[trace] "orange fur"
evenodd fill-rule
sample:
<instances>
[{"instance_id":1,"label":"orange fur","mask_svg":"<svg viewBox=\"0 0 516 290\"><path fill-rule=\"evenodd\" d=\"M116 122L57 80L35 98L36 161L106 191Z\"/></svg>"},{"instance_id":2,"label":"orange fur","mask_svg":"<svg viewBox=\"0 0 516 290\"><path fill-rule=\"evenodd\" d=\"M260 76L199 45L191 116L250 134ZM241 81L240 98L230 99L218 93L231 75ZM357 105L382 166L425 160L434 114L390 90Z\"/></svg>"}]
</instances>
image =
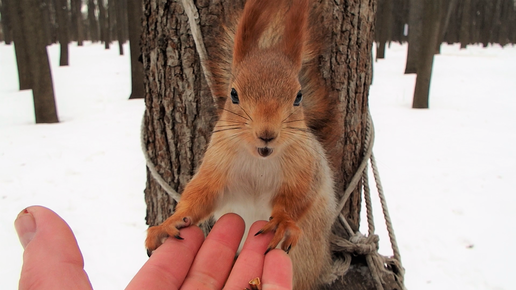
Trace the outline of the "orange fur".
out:
<instances>
[{"instance_id":1,"label":"orange fur","mask_svg":"<svg viewBox=\"0 0 516 290\"><path fill-rule=\"evenodd\" d=\"M180 228L201 222L212 215L219 216L229 211L243 215L248 228L255 219L270 219L259 233L274 231L274 237L269 245L269 250L279 246L286 251L290 251L294 267L294 289L313 289L327 280L331 266L329 240L336 207L333 186L333 175L327 160L325 151L319 140L328 145L326 139L311 130L320 126L322 132L331 118L330 101L320 79L316 74L315 56L323 50L313 34L322 32L314 27L314 17L310 14L314 4L307 0L280 1L276 0L248 0L237 24L236 32L229 28L217 56L218 63L212 63L216 86L215 92L226 97L221 99L222 108L203 161L197 172L185 189L173 215L160 225L149 229L146 244L147 249L154 250L161 244L163 238L170 236L180 238ZM304 96L303 101L295 106L295 100L301 90ZM232 43L231 48L227 48L228 43Z\"/></svg>"}]
</instances>

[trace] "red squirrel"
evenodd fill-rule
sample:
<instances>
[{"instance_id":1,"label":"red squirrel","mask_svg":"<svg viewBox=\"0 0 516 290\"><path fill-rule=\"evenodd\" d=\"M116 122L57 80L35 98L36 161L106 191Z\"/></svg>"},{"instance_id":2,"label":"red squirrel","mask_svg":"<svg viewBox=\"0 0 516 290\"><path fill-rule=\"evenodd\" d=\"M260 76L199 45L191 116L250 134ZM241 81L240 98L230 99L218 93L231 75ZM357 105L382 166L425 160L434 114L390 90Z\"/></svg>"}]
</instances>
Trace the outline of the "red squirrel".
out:
<instances>
[{"instance_id":1,"label":"red squirrel","mask_svg":"<svg viewBox=\"0 0 516 290\"><path fill-rule=\"evenodd\" d=\"M303 66L318 54L314 46L317 30L310 26L309 15L314 5L308 0L248 0L237 22L235 33L230 35L232 58L227 61L231 68L219 68L230 70L227 80L217 87L227 97L201 164L197 172L185 188L174 214L160 225L149 228L146 243L147 249L151 251L160 246L166 237L181 238L180 229L187 226L197 224L213 216L217 219L227 212L238 213L246 221L246 233L254 220L269 220L257 234L273 231L275 235L267 248L271 249L279 247L290 254L294 269L294 289L316 289L318 285L327 281L331 273L330 233L336 214L333 175L323 147L311 128L309 124L320 122L316 117L329 114L329 106L322 89L316 89L302 86Z\"/></svg>"}]
</instances>

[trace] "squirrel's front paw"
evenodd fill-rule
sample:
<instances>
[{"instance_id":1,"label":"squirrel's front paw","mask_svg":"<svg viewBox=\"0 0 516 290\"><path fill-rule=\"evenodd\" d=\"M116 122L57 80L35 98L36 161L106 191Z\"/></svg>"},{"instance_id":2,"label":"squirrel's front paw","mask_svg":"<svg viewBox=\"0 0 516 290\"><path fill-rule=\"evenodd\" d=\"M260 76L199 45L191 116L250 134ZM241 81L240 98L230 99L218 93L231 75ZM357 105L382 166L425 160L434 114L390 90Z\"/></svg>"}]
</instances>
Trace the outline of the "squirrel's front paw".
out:
<instances>
[{"instance_id":1,"label":"squirrel's front paw","mask_svg":"<svg viewBox=\"0 0 516 290\"><path fill-rule=\"evenodd\" d=\"M297 226L294 220L289 217L285 215L275 215L269 218L269 222L258 232L254 235L257 235L271 231L275 231L274 236L269 245L266 253L273 249L277 247L279 243L283 240L281 247L281 249L288 253L297 243L302 233L301 229Z\"/></svg>"},{"instance_id":2,"label":"squirrel's front paw","mask_svg":"<svg viewBox=\"0 0 516 290\"><path fill-rule=\"evenodd\" d=\"M145 243L146 248L149 254L157 248L164 242L167 237L174 237L181 240L183 239L180 235L179 229L187 227L191 224L191 218L187 217L177 217L173 215L160 225L156 226L150 227L147 232L147 237Z\"/></svg>"}]
</instances>

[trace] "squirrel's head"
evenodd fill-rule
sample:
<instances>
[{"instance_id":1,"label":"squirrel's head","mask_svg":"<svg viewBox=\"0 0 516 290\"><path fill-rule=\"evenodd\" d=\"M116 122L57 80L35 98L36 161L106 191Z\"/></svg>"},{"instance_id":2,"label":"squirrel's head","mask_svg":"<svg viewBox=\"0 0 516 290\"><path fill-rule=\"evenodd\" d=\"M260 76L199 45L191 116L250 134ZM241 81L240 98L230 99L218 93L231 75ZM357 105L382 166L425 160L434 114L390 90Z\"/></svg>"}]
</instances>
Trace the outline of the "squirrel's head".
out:
<instances>
[{"instance_id":1,"label":"squirrel's head","mask_svg":"<svg viewBox=\"0 0 516 290\"><path fill-rule=\"evenodd\" d=\"M274 1L254 0L249 0L246 4L236 32L233 54L232 77L224 109L215 131L227 129L228 134L237 134L252 153L263 158L271 156L293 142L302 142L307 132L302 103L302 89L298 77L301 67L308 12L308 0L295 1L281 13ZM275 42L270 40L265 32L269 23L283 22L282 34Z\"/></svg>"}]
</instances>

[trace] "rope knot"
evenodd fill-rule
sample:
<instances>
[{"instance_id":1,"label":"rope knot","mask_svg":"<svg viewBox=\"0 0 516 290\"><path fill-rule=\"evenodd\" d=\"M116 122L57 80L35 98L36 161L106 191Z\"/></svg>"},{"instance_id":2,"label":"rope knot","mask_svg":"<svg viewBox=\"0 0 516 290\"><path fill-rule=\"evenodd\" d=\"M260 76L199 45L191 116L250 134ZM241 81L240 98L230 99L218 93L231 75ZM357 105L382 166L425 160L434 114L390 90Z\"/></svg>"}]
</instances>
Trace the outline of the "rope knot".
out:
<instances>
[{"instance_id":1,"label":"rope knot","mask_svg":"<svg viewBox=\"0 0 516 290\"><path fill-rule=\"evenodd\" d=\"M379 236L375 234L367 236L367 237L358 232L356 233L348 240L341 238L334 237L332 245L332 250L340 252L345 252L354 255L366 255L370 254L377 253L379 246L378 244L379 240Z\"/></svg>"}]
</instances>

